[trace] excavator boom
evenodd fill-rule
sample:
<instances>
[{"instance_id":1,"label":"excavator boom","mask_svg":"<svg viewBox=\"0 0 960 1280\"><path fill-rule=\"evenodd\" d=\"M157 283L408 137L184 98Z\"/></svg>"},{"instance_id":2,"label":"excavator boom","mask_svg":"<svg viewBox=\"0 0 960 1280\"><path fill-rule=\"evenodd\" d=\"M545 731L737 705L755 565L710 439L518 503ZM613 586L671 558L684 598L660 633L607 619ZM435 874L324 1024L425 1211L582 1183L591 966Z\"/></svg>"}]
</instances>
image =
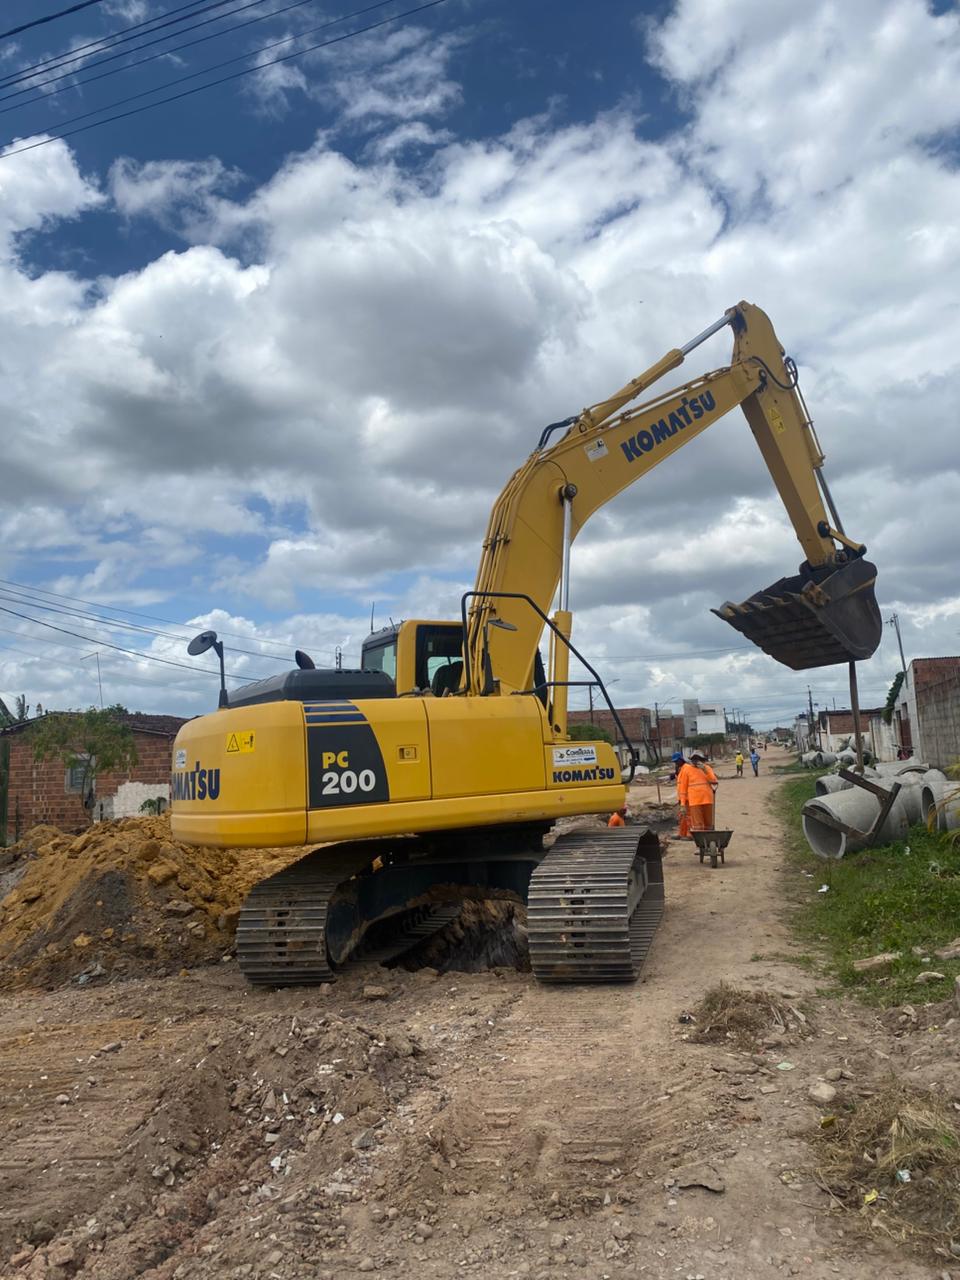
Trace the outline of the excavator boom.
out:
<instances>
[{"instance_id":1,"label":"excavator boom","mask_svg":"<svg viewBox=\"0 0 960 1280\"><path fill-rule=\"evenodd\" d=\"M558 425L565 434L551 445L546 431L538 447L508 482L494 506L483 546L467 640L477 693L485 649L503 691L527 688L542 625L538 617L520 601L504 599L500 593L527 593L544 612L555 596L572 540L596 510L738 406L743 410L807 558L796 576L781 579L738 605L729 603L714 611L780 662L797 669L865 658L876 649L883 629L874 594L875 568L863 559L865 548L844 535L822 476L823 455L798 388L795 365L785 357L768 317L758 308L743 301L684 347L675 349L609 399ZM732 364L629 408L625 407L682 361L691 350L726 325L735 335ZM487 625L494 614L501 625L493 632Z\"/></svg>"}]
</instances>

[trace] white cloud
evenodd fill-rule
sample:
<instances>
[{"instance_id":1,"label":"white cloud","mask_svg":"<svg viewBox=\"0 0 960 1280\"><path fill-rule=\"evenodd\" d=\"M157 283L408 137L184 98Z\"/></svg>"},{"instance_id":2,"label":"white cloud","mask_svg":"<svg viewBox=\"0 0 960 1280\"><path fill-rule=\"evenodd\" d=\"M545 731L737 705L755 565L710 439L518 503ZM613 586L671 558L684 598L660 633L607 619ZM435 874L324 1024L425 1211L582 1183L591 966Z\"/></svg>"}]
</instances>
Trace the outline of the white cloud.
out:
<instances>
[{"instance_id":1,"label":"white cloud","mask_svg":"<svg viewBox=\"0 0 960 1280\"><path fill-rule=\"evenodd\" d=\"M19 234L48 227L56 221L73 218L101 204L104 198L95 183L81 174L70 151L62 141L54 141L31 152L11 155L18 145L16 141L0 151L0 248L5 256L12 254L14 238Z\"/></svg>"},{"instance_id":2,"label":"white cloud","mask_svg":"<svg viewBox=\"0 0 960 1280\"><path fill-rule=\"evenodd\" d=\"M349 54L332 89L348 122L366 132L360 159L347 159L325 135L246 199L234 198L220 161L117 162L109 176L114 207L126 218L151 217L195 242L120 278L83 281L58 272L28 274L16 258L17 237L96 207L104 199L60 143L0 164L0 348L5 352L0 408L13 436L0 471L0 564L14 577L34 543L83 566L60 580L93 593L186 577L197 596L294 613L307 590L337 597L337 625L357 640L371 593L399 614L456 613L459 590L471 580L491 500L546 424L601 398L744 296L766 307L800 369L849 531L871 544L885 604L897 603L917 653L956 648L956 617L939 602L956 595L951 528L960 491L953 392L957 369L960 180L952 157L929 144L960 115L956 14L933 15L916 0L730 4L724 24L710 21L707 0L680 0L649 46L686 105L688 124L656 138L625 108L570 126L544 114L480 142L451 141L444 114L458 96L449 69L457 44L408 30ZM750 651L645 659L642 655L734 648L741 640L707 611L791 571L801 557L746 425L735 414L599 513L574 550L577 635L618 674L620 700L699 690L706 699L801 697L806 683ZM726 332L692 356L673 382L729 360ZM898 659L888 644L865 678L865 689L882 688ZM281 624L293 645L302 624L331 641L322 619L295 616ZM423 145L432 155L419 170L397 164ZM343 597L357 599L356 618L343 618ZM412 585L403 570L435 575Z\"/></svg>"},{"instance_id":3,"label":"white cloud","mask_svg":"<svg viewBox=\"0 0 960 1280\"><path fill-rule=\"evenodd\" d=\"M191 237L200 232L201 226L209 220L211 207L220 193L234 185L240 176L234 171L229 171L216 156L202 161L150 161L142 164L129 157L120 157L111 167L108 177L110 193L116 209L127 218L150 217L162 225Z\"/></svg>"}]
</instances>

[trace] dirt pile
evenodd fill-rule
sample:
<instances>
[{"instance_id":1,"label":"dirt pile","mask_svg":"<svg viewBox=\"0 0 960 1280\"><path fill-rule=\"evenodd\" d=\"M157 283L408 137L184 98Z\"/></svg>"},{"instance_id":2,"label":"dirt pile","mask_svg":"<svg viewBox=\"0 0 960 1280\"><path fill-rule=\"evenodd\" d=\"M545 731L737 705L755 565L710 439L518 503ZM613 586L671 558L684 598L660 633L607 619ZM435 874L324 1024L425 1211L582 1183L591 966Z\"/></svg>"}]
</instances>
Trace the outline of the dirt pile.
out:
<instances>
[{"instance_id":1,"label":"dirt pile","mask_svg":"<svg viewBox=\"0 0 960 1280\"><path fill-rule=\"evenodd\" d=\"M173 840L167 818L122 819L98 824L76 837L45 826L35 828L7 851L0 873L0 987L31 983L54 984L70 978L87 981L113 974L133 975L215 961L232 943L239 906L252 884L300 856L301 850L238 850L187 846Z\"/></svg>"},{"instance_id":2,"label":"dirt pile","mask_svg":"<svg viewBox=\"0 0 960 1280\"><path fill-rule=\"evenodd\" d=\"M441 973L454 972L479 972L493 968L506 968L529 972L530 965L525 908L516 903L490 900L478 901L467 900L450 924L405 954L396 963L397 967L411 971L429 967Z\"/></svg>"},{"instance_id":3,"label":"dirt pile","mask_svg":"<svg viewBox=\"0 0 960 1280\"><path fill-rule=\"evenodd\" d=\"M698 1043L729 1043L746 1050L757 1050L770 1041L777 1043L811 1034L812 1029L806 1015L790 999L764 991L747 991L721 983L708 990L693 1010L692 1019L696 1027L687 1038Z\"/></svg>"}]
</instances>

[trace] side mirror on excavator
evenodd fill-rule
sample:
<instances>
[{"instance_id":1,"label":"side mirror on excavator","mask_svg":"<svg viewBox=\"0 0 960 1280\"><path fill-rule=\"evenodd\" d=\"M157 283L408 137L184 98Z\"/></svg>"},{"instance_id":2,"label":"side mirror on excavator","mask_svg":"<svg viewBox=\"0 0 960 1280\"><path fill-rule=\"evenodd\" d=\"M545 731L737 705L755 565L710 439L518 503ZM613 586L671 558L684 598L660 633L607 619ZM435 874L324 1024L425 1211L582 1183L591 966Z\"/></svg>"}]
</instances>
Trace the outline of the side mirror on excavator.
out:
<instances>
[{"instance_id":1,"label":"side mirror on excavator","mask_svg":"<svg viewBox=\"0 0 960 1280\"><path fill-rule=\"evenodd\" d=\"M225 684L224 651L223 643L219 640L215 631L209 630L199 634L190 641L187 647L187 651L190 656L198 656L213 648L219 658L220 678L219 707L223 708L229 705L229 699Z\"/></svg>"},{"instance_id":2,"label":"side mirror on excavator","mask_svg":"<svg viewBox=\"0 0 960 1280\"><path fill-rule=\"evenodd\" d=\"M515 632L519 629L513 624L495 617L491 617L484 624L483 668L484 678L483 695L488 696L494 693L496 688L496 682L493 675L492 666L489 649L489 630L491 626L506 631Z\"/></svg>"}]
</instances>

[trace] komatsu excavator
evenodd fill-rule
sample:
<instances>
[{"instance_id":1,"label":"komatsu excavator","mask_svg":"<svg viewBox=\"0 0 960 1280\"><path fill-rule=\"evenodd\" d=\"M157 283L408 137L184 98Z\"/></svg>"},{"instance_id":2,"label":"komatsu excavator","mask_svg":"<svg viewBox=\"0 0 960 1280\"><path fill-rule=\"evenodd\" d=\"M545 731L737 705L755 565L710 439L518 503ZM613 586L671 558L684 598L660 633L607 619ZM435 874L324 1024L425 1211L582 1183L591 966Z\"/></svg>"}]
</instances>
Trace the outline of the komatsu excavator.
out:
<instances>
[{"instance_id":1,"label":"komatsu excavator","mask_svg":"<svg viewBox=\"0 0 960 1280\"><path fill-rule=\"evenodd\" d=\"M558 818L615 811L625 804L625 777L611 744L570 740L567 718L570 655L579 659L607 702L624 742L628 738L598 675L571 643L570 545L592 513L740 405L806 556L797 574L714 612L777 660L796 670L866 659L876 650L883 627L875 597L875 571L861 544L846 537L822 474L823 455L798 386L796 365L785 356L765 312L742 301L691 341L663 358L608 399L544 430L532 454L510 479L492 509L474 588L462 597L459 621L404 621L367 637L360 670L318 670L298 651L298 668L227 694L223 678L223 647L211 631L190 642L192 654L214 646L221 665L220 709L183 725L174 744L172 826L175 838L201 846L320 846L252 889L242 909L236 938L240 968L253 983L281 985L330 981L348 957L367 948L401 950L444 922L464 898L505 898L526 903L532 972L545 983L635 980L664 907L662 867L656 835L630 827L561 834L544 853L543 838ZM727 325L734 333L729 366L627 407L701 343ZM550 644L546 671L538 649L545 628Z\"/></svg>"}]
</instances>

